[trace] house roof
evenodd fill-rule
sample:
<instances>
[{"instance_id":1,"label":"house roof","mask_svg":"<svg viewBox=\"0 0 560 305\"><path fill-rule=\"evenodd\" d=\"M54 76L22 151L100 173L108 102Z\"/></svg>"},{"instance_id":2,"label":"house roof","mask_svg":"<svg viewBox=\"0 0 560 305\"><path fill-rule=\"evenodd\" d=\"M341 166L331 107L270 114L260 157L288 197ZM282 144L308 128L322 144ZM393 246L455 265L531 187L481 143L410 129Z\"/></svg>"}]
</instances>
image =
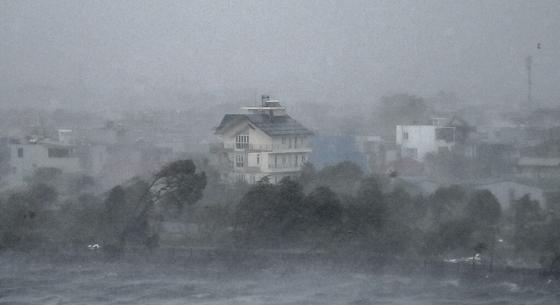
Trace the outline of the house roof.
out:
<instances>
[{"instance_id":1,"label":"house roof","mask_svg":"<svg viewBox=\"0 0 560 305\"><path fill-rule=\"evenodd\" d=\"M216 129L215 133L219 134L223 133L224 129L234 123L246 120L270 136L291 135L312 135L313 132L289 116L287 115L269 117L268 115L264 114L226 114L223 118L220 124Z\"/></svg>"}]
</instances>

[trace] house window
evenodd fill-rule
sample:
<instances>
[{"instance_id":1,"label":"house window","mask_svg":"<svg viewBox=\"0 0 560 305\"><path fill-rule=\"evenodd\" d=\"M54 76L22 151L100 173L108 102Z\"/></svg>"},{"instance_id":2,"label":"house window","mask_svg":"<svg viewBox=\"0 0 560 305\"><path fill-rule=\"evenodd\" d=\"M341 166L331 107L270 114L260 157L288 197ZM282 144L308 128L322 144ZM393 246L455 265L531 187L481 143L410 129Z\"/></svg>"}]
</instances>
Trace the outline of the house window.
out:
<instances>
[{"instance_id":1,"label":"house window","mask_svg":"<svg viewBox=\"0 0 560 305\"><path fill-rule=\"evenodd\" d=\"M256 157L256 161L257 165L260 165L260 154L257 154Z\"/></svg>"},{"instance_id":2,"label":"house window","mask_svg":"<svg viewBox=\"0 0 560 305\"><path fill-rule=\"evenodd\" d=\"M286 156L282 156L282 164L285 168L287 161L287 160Z\"/></svg>"},{"instance_id":3,"label":"house window","mask_svg":"<svg viewBox=\"0 0 560 305\"><path fill-rule=\"evenodd\" d=\"M244 156L242 155L236 155L235 163L236 167L241 168L245 167L244 166Z\"/></svg>"},{"instance_id":4,"label":"house window","mask_svg":"<svg viewBox=\"0 0 560 305\"><path fill-rule=\"evenodd\" d=\"M23 148L18 148L17 152L18 156L18 158L23 158Z\"/></svg>"},{"instance_id":5,"label":"house window","mask_svg":"<svg viewBox=\"0 0 560 305\"><path fill-rule=\"evenodd\" d=\"M455 138L455 129L453 128L444 127L442 128L437 128L436 131L436 138L437 140L441 140L447 142L453 142Z\"/></svg>"},{"instance_id":6,"label":"house window","mask_svg":"<svg viewBox=\"0 0 560 305\"><path fill-rule=\"evenodd\" d=\"M66 158L70 156L70 154L69 149L57 148L49 148L48 151L48 157L51 158Z\"/></svg>"},{"instance_id":7,"label":"house window","mask_svg":"<svg viewBox=\"0 0 560 305\"><path fill-rule=\"evenodd\" d=\"M408 132L403 132L403 140L408 140L409 139L409 135Z\"/></svg>"},{"instance_id":8,"label":"house window","mask_svg":"<svg viewBox=\"0 0 560 305\"><path fill-rule=\"evenodd\" d=\"M239 149L244 149L248 148L249 138L249 136L247 135L237 135L236 138L236 148Z\"/></svg>"},{"instance_id":9,"label":"house window","mask_svg":"<svg viewBox=\"0 0 560 305\"><path fill-rule=\"evenodd\" d=\"M294 141L294 148L295 148L299 147L297 146L298 142L298 138L299 137L295 136Z\"/></svg>"},{"instance_id":10,"label":"house window","mask_svg":"<svg viewBox=\"0 0 560 305\"><path fill-rule=\"evenodd\" d=\"M284 135L282 138L282 144L286 144L286 138Z\"/></svg>"}]
</instances>

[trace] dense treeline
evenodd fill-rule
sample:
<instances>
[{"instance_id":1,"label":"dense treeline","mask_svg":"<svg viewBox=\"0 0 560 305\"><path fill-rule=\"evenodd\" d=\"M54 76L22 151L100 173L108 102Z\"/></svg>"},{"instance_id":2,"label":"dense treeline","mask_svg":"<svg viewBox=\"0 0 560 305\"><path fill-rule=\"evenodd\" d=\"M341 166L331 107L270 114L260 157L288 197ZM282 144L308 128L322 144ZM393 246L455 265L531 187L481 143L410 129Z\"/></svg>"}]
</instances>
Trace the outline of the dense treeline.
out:
<instances>
[{"instance_id":1,"label":"dense treeline","mask_svg":"<svg viewBox=\"0 0 560 305\"><path fill-rule=\"evenodd\" d=\"M159 243L159 225L163 219L175 217L182 212L185 206L191 205L200 200L207 182L205 173L196 171L195 164L190 160L179 160L166 165L151 177L136 177L124 185L117 185L105 193L99 194L89 192L89 186L93 183L91 177L72 177L75 179L62 179L62 172L51 169L40 169L28 181L28 186L22 189L9 191L0 201L0 249L65 248L77 246L82 249L86 245L100 245L110 254L118 254L123 252L127 244L143 245L149 249L157 247ZM65 190L63 195L59 194L59 189ZM74 186L81 183L80 187Z\"/></svg>"},{"instance_id":2,"label":"dense treeline","mask_svg":"<svg viewBox=\"0 0 560 305\"><path fill-rule=\"evenodd\" d=\"M224 246L248 249L264 248L275 249L296 249L302 251L341 251L433 259L472 257L478 253L484 259L503 264L518 265L530 262L549 265L560 255L560 219L542 209L539 203L525 196L504 211L490 191L468 189L454 185L439 188L431 195L413 194L396 177L367 176L353 163L343 162L317 171L309 164L298 179L283 179L279 184L271 184L266 178L252 186L240 184L234 186L222 184L207 163L199 163L200 172L191 160L181 160L169 164L150 177L139 177L102 193L93 193L95 182L91 177L65 177L56 170L42 169L29 179L27 188L5 192L0 198L0 249L63 248L74 247L83 248L89 244L98 243L110 254L122 253L128 244L153 249L160 245L161 223L189 224L197 227L197 234L183 232L184 238L179 240L179 246Z\"/></svg>"},{"instance_id":3,"label":"dense treeline","mask_svg":"<svg viewBox=\"0 0 560 305\"><path fill-rule=\"evenodd\" d=\"M496 198L488 190L471 190L455 185L440 188L430 195L410 194L397 179L381 176L364 176L354 164L345 162L316 171L309 166L299 180L283 180L275 186L264 180L249 189L236 208L234 237L239 245L257 247L284 247L359 252L439 259L446 258L467 258L479 253L483 260L518 266L540 263L547 266L560 254L560 220L552 214L547 214L539 203L526 196L515 202L510 208L503 210ZM336 191L343 184L345 188Z\"/></svg>"}]
</instances>

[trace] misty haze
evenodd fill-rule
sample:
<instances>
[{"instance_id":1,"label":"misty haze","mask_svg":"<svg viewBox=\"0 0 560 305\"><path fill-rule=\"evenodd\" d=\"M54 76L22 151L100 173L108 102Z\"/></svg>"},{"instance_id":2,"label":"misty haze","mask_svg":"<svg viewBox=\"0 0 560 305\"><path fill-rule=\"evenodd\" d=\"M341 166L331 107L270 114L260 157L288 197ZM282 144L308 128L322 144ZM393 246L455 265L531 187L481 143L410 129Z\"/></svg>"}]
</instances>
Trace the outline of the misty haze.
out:
<instances>
[{"instance_id":1,"label":"misty haze","mask_svg":"<svg viewBox=\"0 0 560 305\"><path fill-rule=\"evenodd\" d=\"M311 0L307 1L199 0L171 1L0 0L0 304L282 304L286 305L453 304L560 304L560 7L559 1L451 1Z\"/></svg>"}]
</instances>

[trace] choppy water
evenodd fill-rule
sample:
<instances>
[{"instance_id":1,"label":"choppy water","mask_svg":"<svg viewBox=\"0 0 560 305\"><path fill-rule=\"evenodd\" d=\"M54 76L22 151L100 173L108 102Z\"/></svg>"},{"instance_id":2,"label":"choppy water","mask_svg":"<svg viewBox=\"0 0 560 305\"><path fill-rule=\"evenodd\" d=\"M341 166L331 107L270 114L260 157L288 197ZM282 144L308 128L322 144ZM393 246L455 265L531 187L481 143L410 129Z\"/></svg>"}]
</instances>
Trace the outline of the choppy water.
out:
<instances>
[{"instance_id":1,"label":"choppy water","mask_svg":"<svg viewBox=\"0 0 560 305\"><path fill-rule=\"evenodd\" d=\"M556 283L540 283L525 285L508 281L487 281L471 280L449 277L441 278L417 275L411 277L344 270L335 266L280 264L259 267L249 271L242 268L230 268L218 262L207 263L203 266L186 263L144 261L140 260L111 262L95 259L66 260L62 259L48 260L12 255L0 255L0 304L188 304L234 304L245 305L268 304L312 305L317 304L345 304L352 305L385 304L538 304L554 305L560 304L560 292L553 287Z\"/></svg>"}]
</instances>

